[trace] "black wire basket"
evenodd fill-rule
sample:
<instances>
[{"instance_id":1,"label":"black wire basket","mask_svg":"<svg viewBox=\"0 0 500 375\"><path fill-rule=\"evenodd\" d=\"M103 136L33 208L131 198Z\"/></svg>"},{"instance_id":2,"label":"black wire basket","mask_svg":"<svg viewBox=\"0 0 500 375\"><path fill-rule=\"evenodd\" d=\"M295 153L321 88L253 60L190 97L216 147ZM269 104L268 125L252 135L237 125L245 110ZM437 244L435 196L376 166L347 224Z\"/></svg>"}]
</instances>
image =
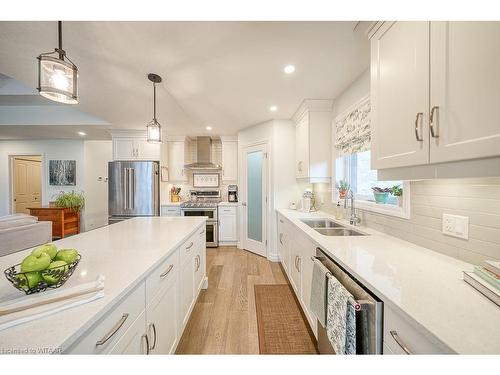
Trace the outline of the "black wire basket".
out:
<instances>
[{"instance_id":1,"label":"black wire basket","mask_svg":"<svg viewBox=\"0 0 500 375\"><path fill-rule=\"evenodd\" d=\"M20 272L20 268L21 264L17 264L8 268L4 272L5 276L12 284L16 288L24 292L28 295L35 293L43 292L48 289L55 289L61 287L69 278L73 273L77 266L82 256L79 254L74 262L66 265L49 268L39 272L43 273L45 277L50 276L57 282L49 283L43 279L35 285L30 285L30 278L25 275L32 272Z\"/></svg>"}]
</instances>

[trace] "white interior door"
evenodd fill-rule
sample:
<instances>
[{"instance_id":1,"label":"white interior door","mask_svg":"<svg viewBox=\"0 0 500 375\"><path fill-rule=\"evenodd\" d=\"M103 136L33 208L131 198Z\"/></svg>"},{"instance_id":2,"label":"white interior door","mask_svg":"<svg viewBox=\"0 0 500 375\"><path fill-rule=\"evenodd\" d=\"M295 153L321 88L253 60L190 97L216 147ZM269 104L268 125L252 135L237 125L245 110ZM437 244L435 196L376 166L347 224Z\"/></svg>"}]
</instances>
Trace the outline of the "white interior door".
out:
<instances>
[{"instance_id":1,"label":"white interior door","mask_svg":"<svg viewBox=\"0 0 500 375\"><path fill-rule=\"evenodd\" d=\"M267 148L266 144L244 147L242 160L243 168L243 199L242 203L243 229L243 247L247 250L263 256L267 255L266 247L267 241L266 221L267 213Z\"/></svg>"},{"instance_id":2,"label":"white interior door","mask_svg":"<svg viewBox=\"0 0 500 375\"><path fill-rule=\"evenodd\" d=\"M25 213L29 214L29 208L41 207L41 156L21 156L13 158L13 213Z\"/></svg>"}]
</instances>

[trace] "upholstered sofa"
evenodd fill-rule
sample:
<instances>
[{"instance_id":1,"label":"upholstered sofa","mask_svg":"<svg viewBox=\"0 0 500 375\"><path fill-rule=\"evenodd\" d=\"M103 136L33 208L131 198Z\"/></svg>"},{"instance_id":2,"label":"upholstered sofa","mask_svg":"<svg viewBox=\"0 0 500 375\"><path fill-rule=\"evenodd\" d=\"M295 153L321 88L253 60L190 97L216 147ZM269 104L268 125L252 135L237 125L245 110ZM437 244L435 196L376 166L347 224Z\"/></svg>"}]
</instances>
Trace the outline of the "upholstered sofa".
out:
<instances>
[{"instance_id":1,"label":"upholstered sofa","mask_svg":"<svg viewBox=\"0 0 500 375\"><path fill-rule=\"evenodd\" d=\"M11 215L0 217L0 256L6 255L28 248L49 242L52 240L52 222L48 221L39 221L36 217L25 214L15 214Z\"/></svg>"}]
</instances>

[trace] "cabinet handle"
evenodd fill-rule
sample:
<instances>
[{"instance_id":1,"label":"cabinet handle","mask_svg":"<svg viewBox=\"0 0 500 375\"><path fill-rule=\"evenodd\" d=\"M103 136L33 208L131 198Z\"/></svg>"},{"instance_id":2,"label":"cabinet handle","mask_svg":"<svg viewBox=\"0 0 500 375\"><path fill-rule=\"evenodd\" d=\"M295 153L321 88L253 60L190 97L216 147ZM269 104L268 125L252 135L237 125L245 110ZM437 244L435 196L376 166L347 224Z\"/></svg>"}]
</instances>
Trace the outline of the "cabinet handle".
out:
<instances>
[{"instance_id":1,"label":"cabinet handle","mask_svg":"<svg viewBox=\"0 0 500 375\"><path fill-rule=\"evenodd\" d=\"M299 172L302 172L302 161L299 161L297 164L297 168Z\"/></svg>"},{"instance_id":2,"label":"cabinet handle","mask_svg":"<svg viewBox=\"0 0 500 375\"><path fill-rule=\"evenodd\" d=\"M434 114L436 110L437 112L437 123L439 120L439 106L433 106L430 113L430 132L432 137L435 138L439 138L439 135L436 131L435 133L434 124Z\"/></svg>"},{"instance_id":3,"label":"cabinet handle","mask_svg":"<svg viewBox=\"0 0 500 375\"><path fill-rule=\"evenodd\" d=\"M278 220L281 221L279 222L283 224L284 222L282 219Z\"/></svg>"},{"instance_id":4,"label":"cabinet handle","mask_svg":"<svg viewBox=\"0 0 500 375\"><path fill-rule=\"evenodd\" d=\"M301 257L298 257L297 262L297 269L300 274L301 271Z\"/></svg>"},{"instance_id":5,"label":"cabinet handle","mask_svg":"<svg viewBox=\"0 0 500 375\"><path fill-rule=\"evenodd\" d=\"M423 118L423 112L418 112L415 119L415 136L417 141L422 142L423 140L423 139L419 134L419 118Z\"/></svg>"},{"instance_id":6,"label":"cabinet handle","mask_svg":"<svg viewBox=\"0 0 500 375\"><path fill-rule=\"evenodd\" d=\"M201 235L205 233L205 230L203 230L198 234Z\"/></svg>"},{"instance_id":7,"label":"cabinet handle","mask_svg":"<svg viewBox=\"0 0 500 375\"><path fill-rule=\"evenodd\" d=\"M160 273L160 278L163 278L167 276L171 271L174 267L174 265L172 264L170 265L169 266L166 271L161 274Z\"/></svg>"},{"instance_id":8,"label":"cabinet handle","mask_svg":"<svg viewBox=\"0 0 500 375\"><path fill-rule=\"evenodd\" d=\"M143 343L145 339L146 355L148 355L150 354L150 350L149 341L147 334L143 334L141 337L141 341L142 339Z\"/></svg>"},{"instance_id":9,"label":"cabinet handle","mask_svg":"<svg viewBox=\"0 0 500 375\"><path fill-rule=\"evenodd\" d=\"M154 323L150 323L148 327L148 332L146 336L150 334L148 333L152 330L151 329L153 330L154 337L152 345L148 348L151 350L154 350L156 346L157 336L156 328Z\"/></svg>"},{"instance_id":10,"label":"cabinet handle","mask_svg":"<svg viewBox=\"0 0 500 375\"><path fill-rule=\"evenodd\" d=\"M297 261L298 257L296 256L295 255L295 260L294 261L295 267L297 270L298 271L297 265Z\"/></svg>"},{"instance_id":11,"label":"cabinet handle","mask_svg":"<svg viewBox=\"0 0 500 375\"><path fill-rule=\"evenodd\" d=\"M409 355L412 354L411 352L401 340L396 330L391 330L390 333L393 338L396 342L401 348L405 353Z\"/></svg>"},{"instance_id":12,"label":"cabinet handle","mask_svg":"<svg viewBox=\"0 0 500 375\"><path fill-rule=\"evenodd\" d=\"M104 337L96 342L96 346L98 346L103 345L113 337L123 325L127 319L129 315L128 313L124 313L120 319L117 323L111 330L111 331L107 333Z\"/></svg>"},{"instance_id":13,"label":"cabinet handle","mask_svg":"<svg viewBox=\"0 0 500 375\"><path fill-rule=\"evenodd\" d=\"M283 239L283 233L280 233L279 238L280 244L283 245L282 237Z\"/></svg>"},{"instance_id":14,"label":"cabinet handle","mask_svg":"<svg viewBox=\"0 0 500 375\"><path fill-rule=\"evenodd\" d=\"M187 250L191 249L193 245L193 242L191 242L190 245L185 248Z\"/></svg>"}]
</instances>

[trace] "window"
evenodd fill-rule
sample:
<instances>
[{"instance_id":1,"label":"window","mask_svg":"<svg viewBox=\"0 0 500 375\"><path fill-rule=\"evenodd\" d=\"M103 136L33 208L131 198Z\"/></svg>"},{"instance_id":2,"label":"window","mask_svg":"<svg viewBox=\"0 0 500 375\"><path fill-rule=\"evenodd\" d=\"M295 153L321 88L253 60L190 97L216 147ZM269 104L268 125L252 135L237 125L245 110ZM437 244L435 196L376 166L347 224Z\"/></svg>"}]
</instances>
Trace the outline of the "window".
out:
<instances>
[{"instance_id":1,"label":"window","mask_svg":"<svg viewBox=\"0 0 500 375\"><path fill-rule=\"evenodd\" d=\"M370 150L343 156L336 158L335 165L335 179L337 183L344 179L350 186L351 191L355 193L356 204L358 208L365 210L372 211L405 218L409 218L409 183L398 181L378 181L377 176L377 171L370 168ZM377 204L372 187L391 188L396 185L402 186L404 194L399 204L398 198L390 193L381 195ZM333 189L333 198L335 204L339 197L338 189Z\"/></svg>"}]
</instances>

